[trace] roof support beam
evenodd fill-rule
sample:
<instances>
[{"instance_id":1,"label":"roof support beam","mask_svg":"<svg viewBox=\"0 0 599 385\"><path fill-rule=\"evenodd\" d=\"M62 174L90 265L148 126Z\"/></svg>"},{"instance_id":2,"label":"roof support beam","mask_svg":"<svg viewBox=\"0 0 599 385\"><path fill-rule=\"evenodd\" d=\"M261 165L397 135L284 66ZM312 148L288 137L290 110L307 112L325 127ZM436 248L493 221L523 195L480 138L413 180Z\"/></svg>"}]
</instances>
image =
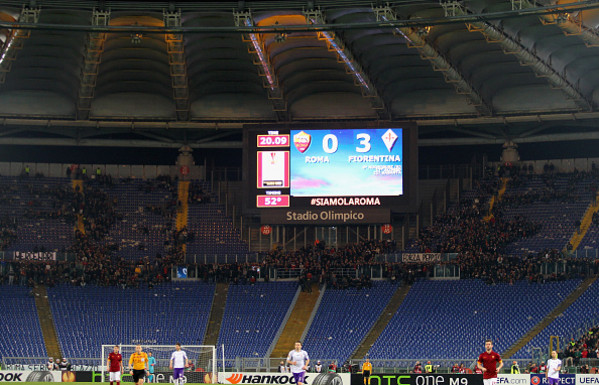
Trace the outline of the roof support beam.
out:
<instances>
[{"instance_id":1,"label":"roof support beam","mask_svg":"<svg viewBox=\"0 0 599 385\"><path fill-rule=\"evenodd\" d=\"M179 148L184 145L188 145L193 148L221 148L225 149L242 148L242 141L215 141L207 142L200 140L178 140L170 141L143 139L121 139L85 138L74 138L70 137L56 138L12 137L0 137L0 145L73 146L118 147L167 148ZM491 144L501 145L505 143L505 138L501 137L493 138L471 137L469 138L441 138L419 139L418 143L419 147L440 146L480 145ZM513 138L512 141L517 144L524 143L553 142L593 140L599 140L599 132L587 132L583 133L560 133Z\"/></svg>"},{"instance_id":2,"label":"roof support beam","mask_svg":"<svg viewBox=\"0 0 599 385\"><path fill-rule=\"evenodd\" d=\"M558 112L551 113L534 113L504 116L474 117L441 117L431 118L409 115L405 118L416 122L419 127L431 127L483 125L491 129L492 125L503 125L508 124L562 122L557 124L591 127L596 127L599 120L599 112ZM58 130L85 129L95 130L100 134L106 132L111 134L121 132L129 132L132 125L132 120L94 120L48 119L8 117L0 119L0 132L9 129L22 127L29 128L51 127ZM239 121L186 121L134 121L135 129L178 130L188 129L195 132L227 130L238 132L247 124L273 123L269 121L255 121L250 123ZM326 124L326 120L315 121L309 120L301 121L300 119L297 123L313 122L317 124Z\"/></svg>"},{"instance_id":3,"label":"roof support beam","mask_svg":"<svg viewBox=\"0 0 599 385\"><path fill-rule=\"evenodd\" d=\"M526 143L551 142L595 140L599 140L599 132L588 132L584 133L558 133L542 135L544 134L525 137L517 137L511 138L511 141L517 144ZM422 147L431 146L447 146L496 144L501 145L505 143L506 139L502 137L498 137L496 138L448 138L426 139L419 139L418 145Z\"/></svg>"},{"instance_id":4,"label":"roof support beam","mask_svg":"<svg viewBox=\"0 0 599 385\"><path fill-rule=\"evenodd\" d=\"M277 116L277 120L282 121L289 121L289 116L287 102L269 57L266 52L263 39L260 34L254 33L243 33L242 38L248 47L248 51L252 56L253 62L258 69L259 74L263 80L263 86L267 92L269 100L272 102L273 109ZM235 23L237 27L252 27L256 25L250 11L244 11L240 12L234 11Z\"/></svg>"},{"instance_id":5,"label":"roof support beam","mask_svg":"<svg viewBox=\"0 0 599 385\"><path fill-rule=\"evenodd\" d=\"M236 132L229 130L227 131L220 131L217 133L208 135L201 139L196 139L194 142L197 144L206 143L216 141L236 134Z\"/></svg>"},{"instance_id":6,"label":"roof support beam","mask_svg":"<svg viewBox=\"0 0 599 385\"><path fill-rule=\"evenodd\" d=\"M574 16L562 7L556 6L556 14L543 14L539 16L540 19L543 24L555 24L568 36L577 36L584 42L587 47L599 47L599 33L583 24L582 15L583 10L579 12L577 16ZM535 8L534 0L532 2L528 0L512 0L512 10Z\"/></svg>"},{"instance_id":7,"label":"roof support beam","mask_svg":"<svg viewBox=\"0 0 599 385\"><path fill-rule=\"evenodd\" d=\"M183 36L181 33L165 33L165 40L167 47L167 52L169 59L171 82L176 109L177 120L186 121L190 119L189 86ZM163 11L163 17L166 29L182 27L181 14L181 10L178 11Z\"/></svg>"},{"instance_id":8,"label":"roof support beam","mask_svg":"<svg viewBox=\"0 0 599 385\"><path fill-rule=\"evenodd\" d=\"M406 39L408 47L415 48L419 51L421 58L430 62L434 70L442 72L446 82L453 85L457 93L465 95L469 98L470 102L482 116L492 115L492 108L464 77L458 69L434 47L426 41L426 35L428 34L430 27L398 27L393 30L401 35ZM398 20L398 15L389 5L373 8L378 21L394 21Z\"/></svg>"},{"instance_id":9,"label":"roof support beam","mask_svg":"<svg viewBox=\"0 0 599 385\"><path fill-rule=\"evenodd\" d=\"M0 145L27 145L50 146L83 146L106 147L129 147L152 148L179 148L185 144L193 148L222 148L226 149L237 148L242 148L242 141L218 142L196 143L192 141L186 141L168 142L153 140L123 139L85 139L63 138L0 138Z\"/></svg>"},{"instance_id":10,"label":"roof support beam","mask_svg":"<svg viewBox=\"0 0 599 385\"><path fill-rule=\"evenodd\" d=\"M477 31L484 35L488 42L500 44L506 54L512 54L516 56L522 65L530 67L538 77L545 77L552 87L562 90L568 97L572 99L579 109L583 111L593 111L593 102L583 95L579 89L568 81L565 76L557 71L533 52L520 43L506 32L487 21L472 21L467 24L469 31ZM460 2L451 0L442 0L442 5L446 11L446 16L468 16L470 13Z\"/></svg>"},{"instance_id":11,"label":"roof support beam","mask_svg":"<svg viewBox=\"0 0 599 385\"><path fill-rule=\"evenodd\" d=\"M479 130L469 129L459 126L456 126L452 127L448 127L447 130L448 130L469 135L477 137L485 138L489 139L490 138L497 138L497 135L492 134L483 132Z\"/></svg>"},{"instance_id":12,"label":"roof support beam","mask_svg":"<svg viewBox=\"0 0 599 385\"><path fill-rule=\"evenodd\" d=\"M11 33L0 51L0 84L4 83L6 79L6 74L11 71L12 65L16 58L19 51L23 48L24 42L30 35L31 31L27 29L12 29ZM19 16L18 23L36 24L39 19L39 15L41 11L41 7L33 7L23 6L23 7Z\"/></svg>"},{"instance_id":13,"label":"roof support beam","mask_svg":"<svg viewBox=\"0 0 599 385\"><path fill-rule=\"evenodd\" d=\"M318 31L317 35L320 40L324 40L329 50L336 53L339 61L345 64L347 72L354 76L354 84L360 88L363 97L368 99L372 108L373 108L381 120L391 120L391 115L387 108L383 99L378 93L374 84L371 80L368 74L354 57L350 49L346 47L342 39L337 36L334 32ZM324 15L320 9L314 9L312 10L307 10L303 12L306 18L307 24L326 25L326 20Z\"/></svg>"},{"instance_id":14,"label":"roof support beam","mask_svg":"<svg viewBox=\"0 0 599 385\"><path fill-rule=\"evenodd\" d=\"M92 101L94 97L94 93L98 74L107 34L106 32L90 32L87 37L87 41L84 61L80 81L80 85L78 94L77 113L78 119L85 120L89 119ZM92 16L92 25L97 26L105 26L109 25L111 15L110 11L102 11L94 9Z\"/></svg>"},{"instance_id":15,"label":"roof support beam","mask_svg":"<svg viewBox=\"0 0 599 385\"><path fill-rule=\"evenodd\" d=\"M522 138L528 137L538 133L549 129L555 126L557 124L553 123L543 123L536 127L526 131L519 134L519 137Z\"/></svg>"}]
</instances>

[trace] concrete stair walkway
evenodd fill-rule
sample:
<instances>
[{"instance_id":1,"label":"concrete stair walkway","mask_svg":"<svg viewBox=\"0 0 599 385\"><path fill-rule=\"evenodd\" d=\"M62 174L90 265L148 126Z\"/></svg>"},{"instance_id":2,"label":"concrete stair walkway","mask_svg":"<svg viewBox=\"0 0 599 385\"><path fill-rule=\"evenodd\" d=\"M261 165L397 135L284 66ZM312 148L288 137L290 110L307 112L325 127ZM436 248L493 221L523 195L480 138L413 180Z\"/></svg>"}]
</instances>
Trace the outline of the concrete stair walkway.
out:
<instances>
[{"instance_id":1,"label":"concrete stair walkway","mask_svg":"<svg viewBox=\"0 0 599 385\"><path fill-rule=\"evenodd\" d=\"M207 327L203 341L203 345L216 345L217 343L223 319L229 285L228 283L217 283L216 286Z\"/></svg>"},{"instance_id":2,"label":"concrete stair walkway","mask_svg":"<svg viewBox=\"0 0 599 385\"><path fill-rule=\"evenodd\" d=\"M599 195L594 201L590 203L581 220L580 226L572 235L569 242L572 246L572 251L575 251L585 236L592 223L592 219L594 214L599 211ZM567 245L564 251L567 251Z\"/></svg>"},{"instance_id":3,"label":"concrete stair walkway","mask_svg":"<svg viewBox=\"0 0 599 385\"><path fill-rule=\"evenodd\" d=\"M598 277L586 278L575 290L574 290L544 318L539 323L532 327L529 331L502 354L503 359L508 359L522 348L536 336L561 314L575 301L593 284Z\"/></svg>"},{"instance_id":4,"label":"concrete stair walkway","mask_svg":"<svg viewBox=\"0 0 599 385\"><path fill-rule=\"evenodd\" d=\"M77 213L77 220L75 228L75 230L78 230L81 234L85 234L85 227L84 222L83 215L79 213ZM70 182L74 191L84 192L83 191L83 180L77 179L75 179Z\"/></svg>"},{"instance_id":5,"label":"concrete stair walkway","mask_svg":"<svg viewBox=\"0 0 599 385\"><path fill-rule=\"evenodd\" d=\"M188 226L188 217L189 207L188 203L189 191L189 181L179 181L178 186L178 202L181 202L178 206L176 220L176 226L177 232ZM186 253L186 244L183 244L182 247L183 253Z\"/></svg>"},{"instance_id":6,"label":"concrete stair walkway","mask_svg":"<svg viewBox=\"0 0 599 385\"><path fill-rule=\"evenodd\" d=\"M398 288L381 314L373 326L352 354L350 359L360 359L364 358L372 346L380 336L393 316L395 315L404 299L405 299L411 288L411 285L403 285Z\"/></svg>"},{"instance_id":7,"label":"concrete stair walkway","mask_svg":"<svg viewBox=\"0 0 599 385\"><path fill-rule=\"evenodd\" d=\"M299 296L287 323L284 328L282 333L271 354L271 358L287 357L288 352L294 348L294 343L300 339L309 321L320 294L318 284L312 284L312 292L300 292Z\"/></svg>"},{"instance_id":8,"label":"concrete stair walkway","mask_svg":"<svg viewBox=\"0 0 599 385\"><path fill-rule=\"evenodd\" d=\"M49 357L58 358L62 358L62 355L55 327L51 311L46 288L44 285L37 285L33 290L38 316L40 323L48 358Z\"/></svg>"}]
</instances>

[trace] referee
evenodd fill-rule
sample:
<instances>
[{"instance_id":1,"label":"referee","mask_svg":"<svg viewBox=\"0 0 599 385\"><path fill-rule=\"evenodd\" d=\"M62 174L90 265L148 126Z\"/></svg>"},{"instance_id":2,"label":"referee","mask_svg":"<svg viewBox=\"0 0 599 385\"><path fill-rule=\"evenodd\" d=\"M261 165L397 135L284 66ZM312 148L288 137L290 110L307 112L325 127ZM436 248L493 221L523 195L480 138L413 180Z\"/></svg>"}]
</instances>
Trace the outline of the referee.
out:
<instances>
[{"instance_id":1,"label":"referee","mask_svg":"<svg viewBox=\"0 0 599 385\"><path fill-rule=\"evenodd\" d=\"M372 364L370 363L368 358L366 358L366 359L362 366L362 370L364 385L370 385L370 378L372 371Z\"/></svg>"},{"instance_id":2,"label":"referee","mask_svg":"<svg viewBox=\"0 0 599 385\"><path fill-rule=\"evenodd\" d=\"M148 357L146 353L142 351L141 345L136 345L134 353L130 356L129 363L130 373L133 378L133 382L137 385L142 385L145 377L148 370Z\"/></svg>"}]
</instances>

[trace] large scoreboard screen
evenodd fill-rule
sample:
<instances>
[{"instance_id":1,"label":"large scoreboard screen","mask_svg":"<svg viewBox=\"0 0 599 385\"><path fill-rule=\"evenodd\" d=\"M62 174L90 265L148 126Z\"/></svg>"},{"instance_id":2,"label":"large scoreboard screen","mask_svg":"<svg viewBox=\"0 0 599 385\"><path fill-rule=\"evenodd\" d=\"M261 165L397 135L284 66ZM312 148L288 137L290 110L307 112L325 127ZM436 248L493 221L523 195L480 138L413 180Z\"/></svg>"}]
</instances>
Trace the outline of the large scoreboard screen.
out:
<instances>
[{"instance_id":1,"label":"large scoreboard screen","mask_svg":"<svg viewBox=\"0 0 599 385\"><path fill-rule=\"evenodd\" d=\"M403 196L403 173L402 128L389 129L325 130L291 130L292 145L290 147L290 156L292 167L290 171L291 196L299 197L352 196Z\"/></svg>"},{"instance_id":2,"label":"large scoreboard screen","mask_svg":"<svg viewBox=\"0 0 599 385\"><path fill-rule=\"evenodd\" d=\"M270 210L285 208L294 209L282 214L304 213L307 217L321 216L318 211L326 208L344 211L354 208L367 209L411 211L410 206L416 198L417 164L416 131L412 125L393 125L374 127L300 127L289 129L267 127L246 129L245 176L248 188L246 211L264 213ZM307 208L313 208L309 213L300 211ZM266 217L274 218L271 211ZM287 224L295 221L282 221Z\"/></svg>"}]
</instances>

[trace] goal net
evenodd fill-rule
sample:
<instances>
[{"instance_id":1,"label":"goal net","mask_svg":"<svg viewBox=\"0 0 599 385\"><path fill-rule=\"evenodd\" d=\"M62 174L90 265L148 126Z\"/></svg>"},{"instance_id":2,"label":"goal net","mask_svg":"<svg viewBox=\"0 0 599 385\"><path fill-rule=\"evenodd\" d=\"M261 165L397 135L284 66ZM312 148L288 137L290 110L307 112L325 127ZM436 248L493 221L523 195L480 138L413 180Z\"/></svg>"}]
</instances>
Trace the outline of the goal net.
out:
<instances>
[{"instance_id":1,"label":"goal net","mask_svg":"<svg viewBox=\"0 0 599 385\"><path fill-rule=\"evenodd\" d=\"M185 368L183 382L188 383L217 383L217 364L216 349L214 345L182 345L181 350L186 352L187 356L190 361L190 367ZM175 345L142 345L142 351L155 358L154 373L146 377L145 382L162 383L173 383L173 372L169 367L171 355L175 350ZM120 354L122 355L123 365L125 369L121 381L126 382L133 382L133 379L128 370L129 357L135 352L136 345L120 345ZM107 382L109 369L107 366L108 355L113 351L115 345L102 345L102 376L103 382Z\"/></svg>"}]
</instances>

